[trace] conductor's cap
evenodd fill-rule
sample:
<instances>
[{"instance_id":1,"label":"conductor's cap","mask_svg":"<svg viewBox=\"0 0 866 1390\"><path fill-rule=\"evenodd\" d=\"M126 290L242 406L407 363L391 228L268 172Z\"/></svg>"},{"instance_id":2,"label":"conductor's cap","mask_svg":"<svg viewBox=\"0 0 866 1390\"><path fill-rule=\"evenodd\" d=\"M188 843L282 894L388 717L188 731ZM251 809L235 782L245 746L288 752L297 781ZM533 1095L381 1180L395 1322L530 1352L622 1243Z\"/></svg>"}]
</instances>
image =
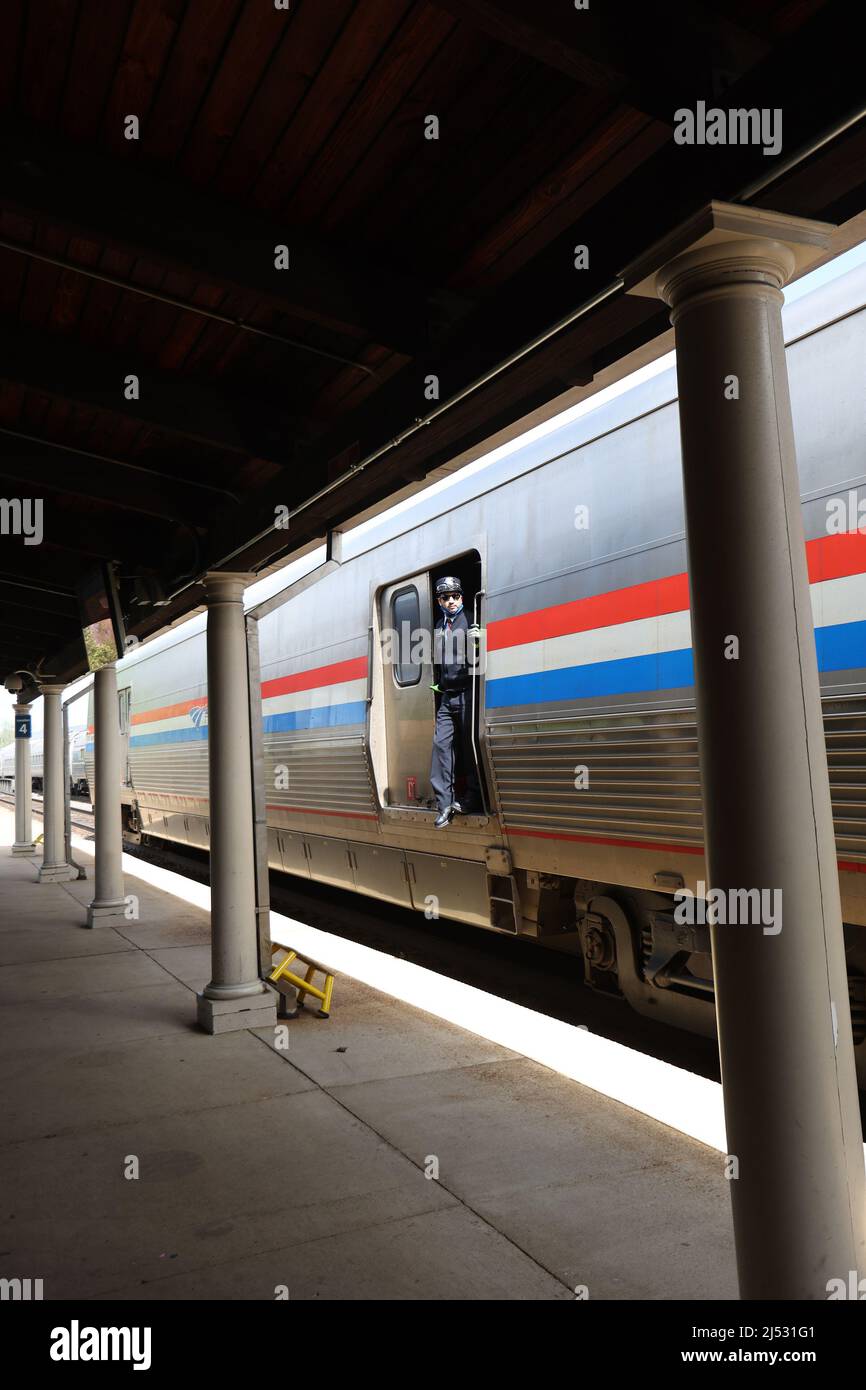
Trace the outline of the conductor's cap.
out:
<instances>
[{"instance_id":1,"label":"conductor's cap","mask_svg":"<svg viewBox=\"0 0 866 1390\"><path fill-rule=\"evenodd\" d=\"M462 593L462 585L458 577L451 576L441 578L436 582L435 589L435 593L437 597L443 597L453 593Z\"/></svg>"}]
</instances>

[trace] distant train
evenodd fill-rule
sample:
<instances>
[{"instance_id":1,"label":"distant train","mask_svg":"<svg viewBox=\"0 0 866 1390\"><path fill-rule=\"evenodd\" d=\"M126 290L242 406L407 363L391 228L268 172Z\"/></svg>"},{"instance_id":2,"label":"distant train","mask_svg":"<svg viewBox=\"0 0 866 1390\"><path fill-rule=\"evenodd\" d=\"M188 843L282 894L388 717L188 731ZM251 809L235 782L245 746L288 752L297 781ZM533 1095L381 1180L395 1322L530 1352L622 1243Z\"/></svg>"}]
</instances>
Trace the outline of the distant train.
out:
<instances>
[{"instance_id":1,"label":"distant train","mask_svg":"<svg viewBox=\"0 0 866 1390\"><path fill-rule=\"evenodd\" d=\"M69 733L69 771L71 795L83 799L90 799L85 762L85 747L87 740L87 729L83 727ZM13 792L15 788L15 746L13 741L0 749L0 790ZM31 737L31 768L32 790L41 793L43 782L43 741L41 734Z\"/></svg>"},{"instance_id":2,"label":"distant train","mask_svg":"<svg viewBox=\"0 0 866 1390\"><path fill-rule=\"evenodd\" d=\"M86 766L86 748L88 736L87 729L83 727L74 732L70 730L69 743L69 766L71 794L83 800L90 800L90 794Z\"/></svg>"},{"instance_id":3,"label":"distant train","mask_svg":"<svg viewBox=\"0 0 866 1390\"><path fill-rule=\"evenodd\" d=\"M359 536L346 534L342 562L259 620L261 706L270 866L439 916L522 936L582 957L585 981L651 1017L709 1035L715 1029L709 928L676 926L673 893L705 881L675 370L669 369L508 453L438 495L421 494L410 506ZM866 270L858 269L785 308L784 319L825 720L860 1084L866 1079L866 533L833 530L827 517L866 480L866 408L861 375L866 354ZM203 619L119 663L120 720L125 742L124 830L128 839L153 837L209 846L207 675ZM475 687L477 761L489 814L458 818L436 832L428 779L435 706L429 657L407 639L433 623L432 582L443 573L461 576L467 613L478 612L486 639ZM87 781L92 786L92 744L87 743Z\"/></svg>"}]
</instances>

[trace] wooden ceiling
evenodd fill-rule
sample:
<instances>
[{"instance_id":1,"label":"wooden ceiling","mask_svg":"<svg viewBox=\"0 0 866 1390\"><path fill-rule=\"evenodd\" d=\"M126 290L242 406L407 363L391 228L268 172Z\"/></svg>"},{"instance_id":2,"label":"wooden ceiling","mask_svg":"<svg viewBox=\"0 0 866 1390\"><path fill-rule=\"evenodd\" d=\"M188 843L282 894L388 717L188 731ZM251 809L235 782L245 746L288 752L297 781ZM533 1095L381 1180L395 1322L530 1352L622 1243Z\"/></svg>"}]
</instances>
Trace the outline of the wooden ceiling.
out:
<instances>
[{"instance_id":1,"label":"wooden ceiling","mask_svg":"<svg viewBox=\"0 0 866 1390\"><path fill-rule=\"evenodd\" d=\"M294 517L288 531L272 528L275 506L296 508L433 408L424 384L435 374L444 401L610 282L623 265L711 197L726 199L773 164L758 147L682 147L673 141L674 111L697 102L783 109L784 160L863 100L862 63L848 33L850 8L813 0L738 0L678 7L595 2L582 12L565 0L168 0L3 0L0 24L0 496L44 499L43 543L0 534L0 674L21 668L69 679L86 669L74 589L78 577L100 559L116 562L129 632L143 636L202 603L197 577L209 567L260 570L596 372L668 326L654 304L616 296ZM857 123L757 199L758 204L839 222L866 208L866 127ZM574 268L575 244L589 246L589 269ZM289 268L275 265L275 248L285 246Z\"/></svg>"}]
</instances>

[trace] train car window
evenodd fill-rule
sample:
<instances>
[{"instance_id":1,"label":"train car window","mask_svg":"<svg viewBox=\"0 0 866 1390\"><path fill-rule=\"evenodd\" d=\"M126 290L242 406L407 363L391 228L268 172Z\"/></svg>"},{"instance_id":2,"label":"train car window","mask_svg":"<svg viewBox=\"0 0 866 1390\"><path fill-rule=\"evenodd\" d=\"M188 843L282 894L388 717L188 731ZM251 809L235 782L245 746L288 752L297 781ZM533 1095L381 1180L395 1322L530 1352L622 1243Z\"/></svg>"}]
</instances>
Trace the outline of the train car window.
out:
<instances>
[{"instance_id":1,"label":"train car window","mask_svg":"<svg viewBox=\"0 0 866 1390\"><path fill-rule=\"evenodd\" d=\"M391 607L391 623L396 636L397 659L393 668L395 681L400 686L409 686L417 684L421 680L422 668L420 662L412 660L413 646L421 627L419 594L416 587L412 586L397 592L392 596Z\"/></svg>"}]
</instances>

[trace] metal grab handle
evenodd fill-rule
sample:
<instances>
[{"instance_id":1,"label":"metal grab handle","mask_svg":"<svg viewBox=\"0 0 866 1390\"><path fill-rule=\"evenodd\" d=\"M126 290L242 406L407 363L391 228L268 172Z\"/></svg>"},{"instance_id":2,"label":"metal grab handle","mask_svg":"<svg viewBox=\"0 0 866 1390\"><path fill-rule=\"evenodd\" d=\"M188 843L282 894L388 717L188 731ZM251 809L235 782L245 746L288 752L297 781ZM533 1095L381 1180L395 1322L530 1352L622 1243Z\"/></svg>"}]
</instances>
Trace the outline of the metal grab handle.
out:
<instances>
[{"instance_id":1,"label":"metal grab handle","mask_svg":"<svg viewBox=\"0 0 866 1390\"><path fill-rule=\"evenodd\" d=\"M475 649L475 657L470 674L471 688L471 703L470 728L472 747L480 798L485 816L490 815L485 792L484 780L482 776L476 737L476 694L478 674L478 666L479 644ZM473 610L473 626L479 627L480 600L487 592L481 588L475 595Z\"/></svg>"}]
</instances>

